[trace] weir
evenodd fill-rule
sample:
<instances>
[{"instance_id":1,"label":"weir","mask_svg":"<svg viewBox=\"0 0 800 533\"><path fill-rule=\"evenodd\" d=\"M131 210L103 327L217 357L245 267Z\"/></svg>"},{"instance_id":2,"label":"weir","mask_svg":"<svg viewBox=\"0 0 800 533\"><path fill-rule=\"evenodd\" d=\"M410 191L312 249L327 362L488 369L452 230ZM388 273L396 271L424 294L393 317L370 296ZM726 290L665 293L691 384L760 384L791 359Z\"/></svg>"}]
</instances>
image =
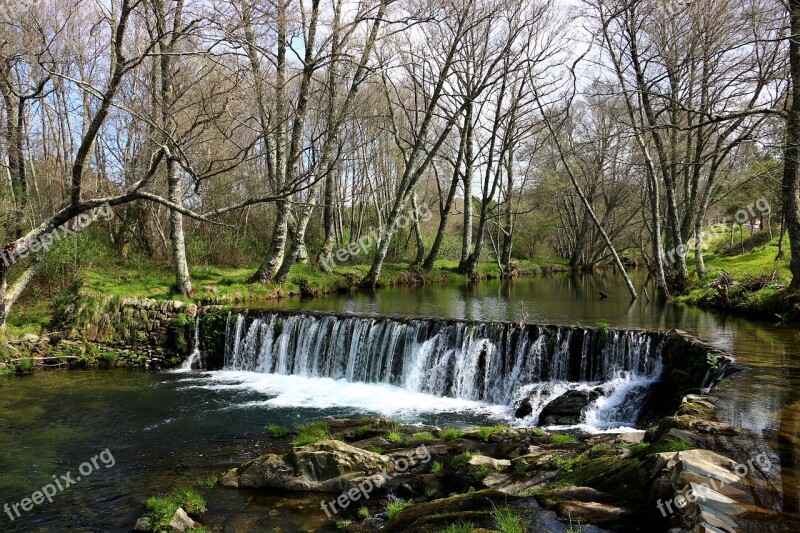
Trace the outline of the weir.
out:
<instances>
[{"instance_id":1,"label":"weir","mask_svg":"<svg viewBox=\"0 0 800 533\"><path fill-rule=\"evenodd\" d=\"M594 400L583 415L586 422L598 426L635 424L651 385L663 375L662 353L670 333L655 331L473 321L433 318L382 317L326 313L247 310L230 314L226 325L223 369L227 370L339 379L355 382L388 384L416 392L514 407L526 398L533 404L532 422L547 403L569 390L592 390Z\"/></svg>"}]
</instances>

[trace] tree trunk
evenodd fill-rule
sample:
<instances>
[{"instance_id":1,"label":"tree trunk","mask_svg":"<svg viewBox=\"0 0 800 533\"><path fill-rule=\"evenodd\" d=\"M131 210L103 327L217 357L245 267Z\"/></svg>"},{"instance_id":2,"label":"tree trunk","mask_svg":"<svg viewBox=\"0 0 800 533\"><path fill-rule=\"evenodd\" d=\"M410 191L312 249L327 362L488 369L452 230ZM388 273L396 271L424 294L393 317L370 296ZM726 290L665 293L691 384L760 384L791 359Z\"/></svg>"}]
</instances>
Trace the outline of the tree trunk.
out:
<instances>
[{"instance_id":1,"label":"tree trunk","mask_svg":"<svg viewBox=\"0 0 800 533\"><path fill-rule=\"evenodd\" d=\"M280 268L283 263L286 249L288 233L289 204L286 200L282 199L276 202L277 213L268 253L257 271L250 280L252 282L264 283L269 283L274 281Z\"/></svg>"},{"instance_id":2,"label":"tree trunk","mask_svg":"<svg viewBox=\"0 0 800 533\"><path fill-rule=\"evenodd\" d=\"M412 219L412 224L416 245L416 255L410 266L417 267L422 263L425 257L425 253L424 244L421 232L419 210L417 204L416 193L414 192L411 197L412 209L413 214Z\"/></svg>"},{"instance_id":3,"label":"tree trunk","mask_svg":"<svg viewBox=\"0 0 800 533\"><path fill-rule=\"evenodd\" d=\"M470 102L466 107L465 130L465 170L463 176L464 200L464 204L462 236L462 247L460 260L458 269L461 274L466 273L472 244L472 222L473 216L472 193L472 188L473 178L472 173L474 160L473 151L473 135L472 112L472 105Z\"/></svg>"},{"instance_id":4,"label":"tree trunk","mask_svg":"<svg viewBox=\"0 0 800 533\"><path fill-rule=\"evenodd\" d=\"M790 248L790 263L789 267L792 274L792 280L789 288L793 290L800 289L800 177L798 173L800 165L800 0L789 0L790 25L792 37L789 41L790 74L792 83L792 94L791 105L787 112L786 143L784 158L784 170L782 184L783 207Z\"/></svg>"},{"instance_id":5,"label":"tree trunk","mask_svg":"<svg viewBox=\"0 0 800 533\"><path fill-rule=\"evenodd\" d=\"M185 247L185 238L183 226L183 215L176 210L170 209L170 228L171 248L175 280L174 290L178 294L189 296L192 290ZM182 205L182 194L177 162L171 158L167 161L168 193L168 200L177 205Z\"/></svg>"}]
</instances>

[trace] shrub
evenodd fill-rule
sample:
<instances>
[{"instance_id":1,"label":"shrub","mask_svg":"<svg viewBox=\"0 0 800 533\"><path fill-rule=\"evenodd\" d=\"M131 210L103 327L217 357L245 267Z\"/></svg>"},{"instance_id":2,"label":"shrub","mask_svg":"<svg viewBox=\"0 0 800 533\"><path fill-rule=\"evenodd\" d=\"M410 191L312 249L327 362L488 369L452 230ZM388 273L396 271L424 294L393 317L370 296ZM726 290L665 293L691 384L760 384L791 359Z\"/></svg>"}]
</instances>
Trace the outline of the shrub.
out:
<instances>
[{"instance_id":1,"label":"shrub","mask_svg":"<svg viewBox=\"0 0 800 533\"><path fill-rule=\"evenodd\" d=\"M492 520L495 529L501 533L525 533L525 529L521 517L507 507L500 508L495 508L492 512Z\"/></svg>"},{"instance_id":2,"label":"shrub","mask_svg":"<svg viewBox=\"0 0 800 533\"><path fill-rule=\"evenodd\" d=\"M23 358L18 361L17 370L20 372L31 372L33 365L33 358Z\"/></svg>"},{"instance_id":3,"label":"shrub","mask_svg":"<svg viewBox=\"0 0 800 533\"><path fill-rule=\"evenodd\" d=\"M308 424L301 424L298 428L298 435L293 441L293 446L302 446L315 443L327 439L329 436L327 424L328 423L324 422L312 422Z\"/></svg>"},{"instance_id":4,"label":"shrub","mask_svg":"<svg viewBox=\"0 0 800 533\"><path fill-rule=\"evenodd\" d=\"M447 428L441 432L441 438L446 441L450 441L455 440L459 438L463 435L463 431L457 428Z\"/></svg>"},{"instance_id":5,"label":"shrub","mask_svg":"<svg viewBox=\"0 0 800 533\"><path fill-rule=\"evenodd\" d=\"M284 427L277 424L269 424L267 428L269 436L273 439L280 439L286 437L290 433L289 429Z\"/></svg>"},{"instance_id":6,"label":"shrub","mask_svg":"<svg viewBox=\"0 0 800 533\"><path fill-rule=\"evenodd\" d=\"M401 511L405 508L412 504L411 502L403 501L395 501L387 503L386 510L387 518L391 519Z\"/></svg>"}]
</instances>

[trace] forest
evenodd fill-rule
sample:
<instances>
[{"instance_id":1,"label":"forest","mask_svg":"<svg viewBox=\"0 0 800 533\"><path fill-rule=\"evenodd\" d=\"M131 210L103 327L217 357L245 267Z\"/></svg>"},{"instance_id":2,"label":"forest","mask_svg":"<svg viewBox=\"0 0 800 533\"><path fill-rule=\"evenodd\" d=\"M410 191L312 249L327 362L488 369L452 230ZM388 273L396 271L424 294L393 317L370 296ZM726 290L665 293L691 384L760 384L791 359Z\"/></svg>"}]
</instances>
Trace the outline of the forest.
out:
<instances>
[{"instance_id":1,"label":"forest","mask_svg":"<svg viewBox=\"0 0 800 533\"><path fill-rule=\"evenodd\" d=\"M86 264L111 269L120 264L170 268L173 294L189 296L196 290L189 271L196 265L254 269L249 283L285 284L295 264L306 263L323 274L342 262L333 255L357 242L346 261L370 266L353 285L376 287L387 263L408 263L409 276L424 279L440 259L455 273L474 279L483 261L494 276L513 277L519 260L549 256L572 270L645 268L663 295L679 294L704 274L704 238L712 221L727 221L731 238L763 229L778 236L779 258L788 257L793 288L800 281L800 221L797 168L800 115L794 105L800 61L793 39L797 5L769 0L687 2L664 0L558 2L554 0L416 1L251 1L134 0L119 2L13 2L4 4L0 48L3 261L0 270L0 324L5 322L30 283L52 296L75 284ZM102 207L114 217L84 230L78 219ZM69 239L51 239L63 227L82 229L63 232ZM632 298L638 289L627 281Z\"/></svg>"}]
</instances>

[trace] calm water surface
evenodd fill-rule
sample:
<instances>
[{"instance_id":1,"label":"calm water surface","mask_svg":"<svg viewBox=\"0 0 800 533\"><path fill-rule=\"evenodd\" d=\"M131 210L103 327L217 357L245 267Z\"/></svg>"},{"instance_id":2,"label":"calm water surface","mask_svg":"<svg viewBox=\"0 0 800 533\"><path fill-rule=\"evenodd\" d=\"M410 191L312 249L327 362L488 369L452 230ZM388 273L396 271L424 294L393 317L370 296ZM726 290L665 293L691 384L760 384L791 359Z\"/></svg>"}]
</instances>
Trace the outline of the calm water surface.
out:
<instances>
[{"instance_id":1,"label":"calm water surface","mask_svg":"<svg viewBox=\"0 0 800 533\"><path fill-rule=\"evenodd\" d=\"M397 404L401 391L378 387L364 391L340 384L342 388L323 391L339 402L307 402L314 392L302 394L290 387L278 394L274 390L240 385L247 377L233 376L228 379L200 374L152 373L117 370L111 371L40 372L30 376L0 379L0 503L14 504L52 480L52 476L77 471L80 464L108 447L117 463L86 477L20 519L10 521L6 513L0 514L0 531L128 531L140 512L142 499L182 483L193 482L226 469L270 448L265 426L274 423L290 426L314 418L370 413L369 403ZM383 289L379 291L270 303L270 308L327 310L343 312L480 319L525 320L537 323L594 325L605 319L611 326L684 330L734 354L749 369L732 377L718 392L722 399L721 416L730 422L756 431L781 457L779 477L786 511L798 512L797 460L800 448L800 330L772 324L767 316L762 324L644 298L631 304L619 279L610 272L579 276L558 275L507 282ZM313 500L289 500L276 493L217 489L207 492L209 529L229 531L336 531ZM492 412L422 409L404 412L401 405L389 414L405 421L435 424L474 424L492 421ZM599 300L600 289L611 297ZM652 298L656 288L648 287Z\"/></svg>"}]
</instances>

